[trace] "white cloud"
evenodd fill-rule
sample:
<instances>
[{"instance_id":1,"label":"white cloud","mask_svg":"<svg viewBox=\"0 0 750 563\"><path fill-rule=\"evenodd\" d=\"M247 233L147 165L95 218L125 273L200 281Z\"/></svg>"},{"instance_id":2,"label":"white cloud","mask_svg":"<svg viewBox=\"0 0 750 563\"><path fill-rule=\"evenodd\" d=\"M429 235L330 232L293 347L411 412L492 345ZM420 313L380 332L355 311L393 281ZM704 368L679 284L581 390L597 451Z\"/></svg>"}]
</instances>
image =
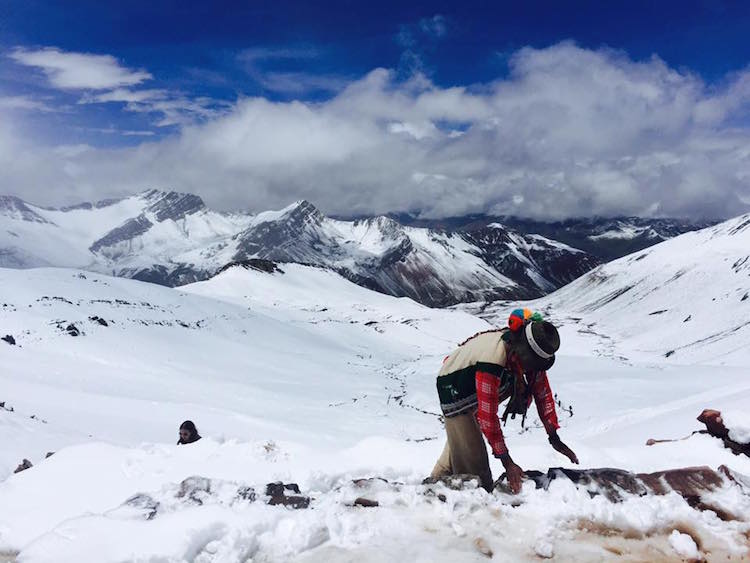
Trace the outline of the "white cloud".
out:
<instances>
[{"instance_id":1,"label":"white cloud","mask_svg":"<svg viewBox=\"0 0 750 563\"><path fill-rule=\"evenodd\" d=\"M112 103L123 103L125 111L137 113L154 114L159 116L154 122L154 126L161 127L178 125L183 126L213 118L223 113L230 104L220 101L205 97L197 97L191 98L181 94L162 89L149 89L135 90L120 88L106 92L86 95L79 100L79 104ZM132 132L122 134L137 134Z\"/></svg>"},{"instance_id":2,"label":"white cloud","mask_svg":"<svg viewBox=\"0 0 750 563\"><path fill-rule=\"evenodd\" d=\"M116 89L102 93L86 95L81 99L79 103L99 103L116 102L139 103L159 99L164 99L168 97L167 91L162 89L153 89L131 90L123 88L116 88Z\"/></svg>"},{"instance_id":3,"label":"white cloud","mask_svg":"<svg viewBox=\"0 0 750 563\"><path fill-rule=\"evenodd\" d=\"M0 96L0 110L18 110L33 111L50 112L59 111L44 102L28 96L17 95L15 96Z\"/></svg>"},{"instance_id":4,"label":"white cloud","mask_svg":"<svg viewBox=\"0 0 750 563\"><path fill-rule=\"evenodd\" d=\"M747 71L730 76L719 86L707 86L700 77L671 68L658 58L635 62L623 54L606 50L590 51L566 42L546 49L522 49L509 59L510 76L486 84L469 87L440 88L421 75L401 83L392 70L376 69L326 101L278 103L259 98L243 99L224 111L206 114L201 124L184 125L175 137L118 150L93 149L65 158L39 147L32 151L14 146L17 135L0 139L0 160L9 158L10 168L0 167L0 185L13 186L18 196L44 191L43 203L119 195L151 186L197 192L216 207L273 208L303 197L316 203L325 211L340 214L419 210L432 217L485 211L548 218L593 215L639 214L727 216L747 211L750 177L750 129L746 118L750 107Z\"/></svg>"},{"instance_id":5,"label":"white cloud","mask_svg":"<svg viewBox=\"0 0 750 563\"><path fill-rule=\"evenodd\" d=\"M10 52L10 57L18 63L23 65L41 69L45 74L53 87L65 90L87 89L100 90L136 85L152 78L151 74L143 70L134 70L121 66L117 59L109 55L100 55L62 51L56 48L50 47L34 50L19 47Z\"/></svg>"}]
</instances>

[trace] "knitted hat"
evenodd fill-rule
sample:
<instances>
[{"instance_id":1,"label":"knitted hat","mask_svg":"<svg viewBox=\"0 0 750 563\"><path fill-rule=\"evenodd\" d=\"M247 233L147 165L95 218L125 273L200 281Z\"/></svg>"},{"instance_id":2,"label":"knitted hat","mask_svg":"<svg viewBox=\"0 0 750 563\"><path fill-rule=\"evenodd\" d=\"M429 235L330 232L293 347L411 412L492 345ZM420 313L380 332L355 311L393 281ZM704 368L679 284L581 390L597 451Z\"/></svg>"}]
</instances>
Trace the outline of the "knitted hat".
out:
<instances>
[{"instance_id":1,"label":"knitted hat","mask_svg":"<svg viewBox=\"0 0 750 563\"><path fill-rule=\"evenodd\" d=\"M514 339L514 348L526 370L533 371L545 371L551 368L555 361L555 354L560 346L559 334L555 326L551 322L531 320L525 324L522 330L517 333L518 337Z\"/></svg>"}]
</instances>

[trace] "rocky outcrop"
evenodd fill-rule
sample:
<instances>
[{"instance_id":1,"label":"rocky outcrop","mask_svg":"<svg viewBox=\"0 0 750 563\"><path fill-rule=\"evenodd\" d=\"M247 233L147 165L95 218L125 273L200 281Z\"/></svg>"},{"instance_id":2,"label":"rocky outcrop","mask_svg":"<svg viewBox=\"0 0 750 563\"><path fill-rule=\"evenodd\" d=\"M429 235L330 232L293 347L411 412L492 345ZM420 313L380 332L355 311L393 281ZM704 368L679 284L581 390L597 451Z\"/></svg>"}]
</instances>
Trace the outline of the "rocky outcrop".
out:
<instances>
[{"instance_id":1,"label":"rocky outcrop","mask_svg":"<svg viewBox=\"0 0 750 563\"><path fill-rule=\"evenodd\" d=\"M298 485L293 483L287 484L280 482L266 484L265 494L268 498L267 503L272 506L282 505L288 507L296 509L304 509L309 507L310 501L310 497L302 496Z\"/></svg>"},{"instance_id":2,"label":"rocky outcrop","mask_svg":"<svg viewBox=\"0 0 750 563\"><path fill-rule=\"evenodd\" d=\"M735 473L725 466L720 466L717 471L707 467L692 467L648 473L634 473L620 469L608 468L584 469L551 468L545 473L538 471L525 471L526 479L533 481L537 489L547 490L552 482L558 480L566 480L574 484L577 488L585 490L592 497L601 495L611 502L616 503L624 501L628 496L664 495L673 492L677 493L692 507L699 510L713 510L722 520L737 520L739 516L713 504L709 493L716 491L730 482L738 485L743 494L750 496L750 488L745 477ZM495 490L510 494L510 489L503 474L495 483Z\"/></svg>"},{"instance_id":3,"label":"rocky outcrop","mask_svg":"<svg viewBox=\"0 0 750 563\"><path fill-rule=\"evenodd\" d=\"M301 493L299 486L294 483L275 482L267 484L262 495L258 493L254 487L234 482L197 476L187 478L177 485L173 485L156 494L140 493L128 499L120 509L135 509L143 519L151 520L164 513L171 512L188 506L225 505L231 506L261 501L271 506L281 506L293 509L305 509L309 507L311 499Z\"/></svg>"},{"instance_id":4,"label":"rocky outcrop","mask_svg":"<svg viewBox=\"0 0 750 563\"><path fill-rule=\"evenodd\" d=\"M217 273L218 274L235 267L241 267L245 269L258 271L268 273L284 273L282 269L275 263L273 261L261 259L250 259L236 262L232 262L222 267Z\"/></svg>"},{"instance_id":5,"label":"rocky outcrop","mask_svg":"<svg viewBox=\"0 0 750 563\"><path fill-rule=\"evenodd\" d=\"M167 266L156 264L148 268L134 269L124 269L119 271L118 275L142 281L170 287L176 287L205 280L211 277L211 272L200 268L192 264L179 264Z\"/></svg>"},{"instance_id":6,"label":"rocky outcrop","mask_svg":"<svg viewBox=\"0 0 750 563\"><path fill-rule=\"evenodd\" d=\"M31 468L34 465L27 459L23 459L22 461L17 467L14 471L14 474L16 474Z\"/></svg>"},{"instance_id":7,"label":"rocky outcrop","mask_svg":"<svg viewBox=\"0 0 750 563\"><path fill-rule=\"evenodd\" d=\"M511 278L523 288L530 297L538 297L562 286L581 276L601 263L598 259L585 252L539 235L518 232L498 223L494 223L482 228L469 231L462 235L464 239L481 249L483 260L498 271Z\"/></svg>"},{"instance_id":8,"label":"rocky outcrop","mask_svg":"<svg viewBox=\"0 0 750 563\"><path fill-rule=\"evenodd\" d=\"M88 249L94 253L98 253L104 249L112 247L120 243L128 241L147 232L154 224L143 214L127 221L120 226L113 229L92 244ZM108 256L113 259L117 259L117 253L112 253Z\"/></svg>"},{"instance_id":9,"label":"rocky outcrop","mask_svg":"<svg viewBox=\"0 0 750 563\"><path fill-rule=\"evenodd\" d=\"M156 190L150 190L143 194L144 199L152 202L147 209L148 212L155 214L156 219L159 223L168 220L178 221L188 215L193 214L206 208L202 199L198 196L193 194L176 192L172 191L168 192L163 192Z\"/></svg>"},{"instance_id":10,"label":"rocky outcrop","mask_svg":"<svg viewBox=\"0 0 750 563\"><path fill-rule=\"evenodd\" d=\"M36 223L51 223L28 206L24 201L17 197L13 196L6 196L0 195L0 215L4 215L17 220Z\"/></svg>"},{"instance_id":11,"label":"rocky outcrop","mask_svg":"<svg viewBox=\"0 0 750 563\"><path fill-rule=\"evenodd\" d=\"M721 440L726 448L730 449L735 455L743 454L750 457L750 443L741 443L732 439L730 435L730 429L726 427L725 422L721 415L721 411L710 409L706 409L698 416L697 420L705 424L708 433L712 436Z\"/></svg>"}]
</instances>

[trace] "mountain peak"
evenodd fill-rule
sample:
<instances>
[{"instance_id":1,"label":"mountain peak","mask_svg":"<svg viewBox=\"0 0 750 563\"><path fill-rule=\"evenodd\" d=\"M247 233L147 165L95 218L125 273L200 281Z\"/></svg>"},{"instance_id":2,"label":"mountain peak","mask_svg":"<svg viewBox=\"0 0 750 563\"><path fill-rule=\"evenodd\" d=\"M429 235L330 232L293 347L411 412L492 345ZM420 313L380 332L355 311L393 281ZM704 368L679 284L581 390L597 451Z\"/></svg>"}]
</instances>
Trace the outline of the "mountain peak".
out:
<instances>
[{"instance_id":1,"label":"mountain peak","mask_svg":"<svg viewBox=\"0 0 750 563\"><path fill-rule=\"evenodd\" d=\"M313 204L307 200L302 199L295 202L283 210L283 215L294 220L300 221L305 220L311 220L317 223L321 222L325 217L323 213Z\"/></svg>"},{"instance_id":2,"label":"mountain peak","mask_svg":"<svg viewBox=\"0 0 750 563\"><path fill-rule=\"evenodd\" d=\"M24 221L40 223L50 223L48 221L31 209L25 201L15 196L6 196L0 195L0 214L10 218Z\"/></svg>"},{"instance_id":3,"label":"mountain peak","mask_svg":"<svg viewBox=\"0 0 750 563\"><path fill-rule=\"evenodd\" d=\"M141 192L140 197L144 199L150 204L146 211L156 214L156 219L160 222L170 219L176 221L202 210L206 207L201 197L194 194L171 191L164 191L153 189Z\"/></svg>"}]
</instances>

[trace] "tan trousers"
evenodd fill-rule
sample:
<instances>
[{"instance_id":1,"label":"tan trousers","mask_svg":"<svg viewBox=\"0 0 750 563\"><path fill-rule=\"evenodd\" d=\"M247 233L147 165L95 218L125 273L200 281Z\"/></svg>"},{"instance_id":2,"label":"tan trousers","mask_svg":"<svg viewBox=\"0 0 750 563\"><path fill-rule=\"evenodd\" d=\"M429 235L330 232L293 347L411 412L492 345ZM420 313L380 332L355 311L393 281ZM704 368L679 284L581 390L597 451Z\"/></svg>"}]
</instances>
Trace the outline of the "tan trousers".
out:
<instances>
[{"instance_id":1,"label":"tan trousers","mask_svg":"<svg viewBox=\"0 0 750 563\"><path fill-rule=\"evenodd\" d=\"M445 419L445 427L447 435L447 441L443 451L431 473L431 477L438 478L449 475L464 474L478 475L482 487L489 491L494 487L485 442L474 412L470 412Z\"/></svg>"}]
</instances>

